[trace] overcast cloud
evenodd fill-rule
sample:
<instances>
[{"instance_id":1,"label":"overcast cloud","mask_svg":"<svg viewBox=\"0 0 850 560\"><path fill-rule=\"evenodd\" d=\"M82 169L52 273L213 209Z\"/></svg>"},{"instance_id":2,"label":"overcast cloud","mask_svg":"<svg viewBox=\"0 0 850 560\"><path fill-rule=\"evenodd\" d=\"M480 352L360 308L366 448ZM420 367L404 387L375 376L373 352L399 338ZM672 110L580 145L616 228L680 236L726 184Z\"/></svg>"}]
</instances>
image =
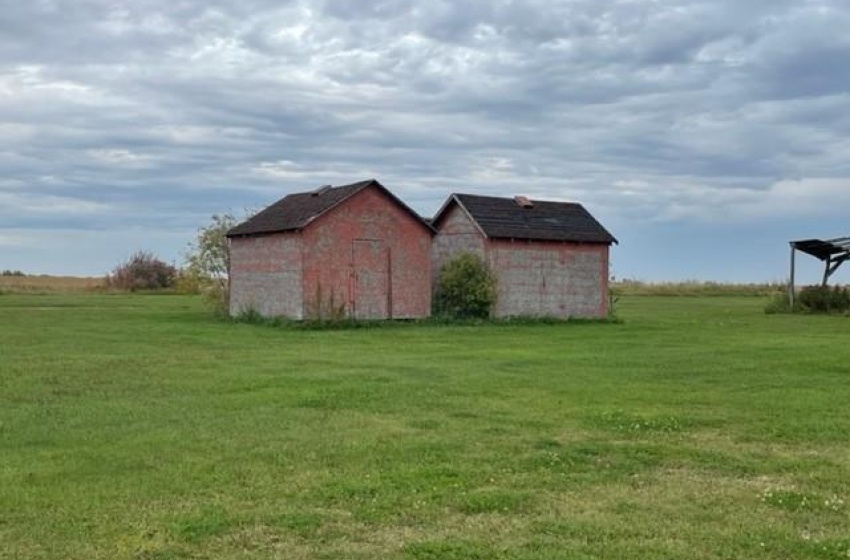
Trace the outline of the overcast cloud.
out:
<instances>
[{"instance_id":1,"label":"overcast cloud","mask_svg":"<svg viewBox=\"0 0 850 560\"><path fill-rule=\"evenodd\" d=\"M52 273L102 274L139 248L176 261L194 231L216 213L261 207L291 192L375 177L423 214L432 214L451 191L582 201L620 240L612 261L616 275L651 279L778 280L785 276L788 239L850 235L850 5L844 0L676 0L378 1L363 3L346 0L33 0L26 2L4 1L0 24L0 267Z\"/></svg>"}]
</instances>

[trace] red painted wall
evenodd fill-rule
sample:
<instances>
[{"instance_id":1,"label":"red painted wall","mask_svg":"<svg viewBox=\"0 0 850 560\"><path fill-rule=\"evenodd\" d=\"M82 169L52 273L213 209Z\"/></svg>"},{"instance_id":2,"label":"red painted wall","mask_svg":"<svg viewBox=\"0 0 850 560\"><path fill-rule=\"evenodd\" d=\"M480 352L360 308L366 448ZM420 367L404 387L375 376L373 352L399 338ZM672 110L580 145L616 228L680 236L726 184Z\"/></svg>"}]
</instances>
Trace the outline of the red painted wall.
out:
<instances>
[{"instance_id":1,"label":"red painted wall","mask_svg":"<svg viewBox=\"0 0 850 560\"><path fill-rule=\"evenodd\" d=\"M345 317L367 319L427 317L431 311L432 279L441 264L461 250L481 254L498 278L498 298L493 315L605 316L608 311L608 245L485 239L462 209L454 207L434 239L427 228L376 187L366 188L315 220L302 231L231 239L231 314L254 309L267 316L283 315L295 319Z\"/></svg>"},{"instance_id":2,"label":"red painted wall","mask_svg":"<svg viewBox=\"0 0 850 560\"><path fill-rule=\"evenodd\" d=\"M377 188L371 187L359 192L309 225L302 233L304 317L342 315L366 319L427 317L431 309L431 233L424 225L404 210Z\"/></svg>"}]
</instances>

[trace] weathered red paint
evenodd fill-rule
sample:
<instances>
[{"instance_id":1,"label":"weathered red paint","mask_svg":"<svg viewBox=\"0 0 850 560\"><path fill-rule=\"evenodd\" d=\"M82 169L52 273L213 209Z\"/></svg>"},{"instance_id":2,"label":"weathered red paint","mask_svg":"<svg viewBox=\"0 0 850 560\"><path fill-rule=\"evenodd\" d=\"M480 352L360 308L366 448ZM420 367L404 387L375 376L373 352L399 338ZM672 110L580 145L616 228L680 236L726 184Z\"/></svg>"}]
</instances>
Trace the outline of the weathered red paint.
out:
<instances>
[{"instance_id":1,"label":"weathered red paint","mask_svg":"<svg viewBox=\"0 0 850 560\"><path fill-rule=\"evenodd\" d=\"M303 232L303 246L304 264L303 289L305 308L308 312L345 310L347 316L372 319L424 317L430 315L431 301L430 279L431 275L431 232L376 188L368 188L357 193L340 206L322 215Z\"/></svg>"},{"instance_id":2,"label":"weathered red paint","mask_svg":"<svg viewBox=\"0 0 850 560\"><path fill-rule=\"evenodd\" d=\"M451 257L466 250L481 256L497 278L497 300L492 313L496 316L530 315L568 317L604 317L608 312L609 245L605 243L582 243L489 238L460 205L449 208L439 224L439 232L432 238L434 232L377 183L356 192L296 231L231 237L231 314L253 309L267 316L284 316L296 319L352 317L362 319L409 318L429 316L433 284L440 267Z\"/></svg>"},{"instance_id":3,"label":"weathered red paint","mask_svg":"<svg viewBox=\"0 0 850 560\"><path fill-rule=\"evenodd\" d=\"M363 319L412 318L429 316L431 307L431 230L376 187L368 187L358 192L336 207L321 215L299 232L231 239L231 313L236 314L251 308L270 316L281 315L297 319L311 318L352 317Z\"/></svg>"}]
</instances>

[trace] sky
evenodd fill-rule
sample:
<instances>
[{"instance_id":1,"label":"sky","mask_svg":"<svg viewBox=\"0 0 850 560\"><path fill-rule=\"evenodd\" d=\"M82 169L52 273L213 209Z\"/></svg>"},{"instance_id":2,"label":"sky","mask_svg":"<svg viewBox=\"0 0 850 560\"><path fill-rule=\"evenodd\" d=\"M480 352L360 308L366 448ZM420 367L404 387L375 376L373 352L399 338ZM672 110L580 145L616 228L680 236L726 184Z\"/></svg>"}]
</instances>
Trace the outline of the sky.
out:
<instances>
[{"instance_id":1,"label":"sky","mask_svg":"<svg viewBox=\"0 0 850 560\"><path fill-rule=\"evenodd\" d=\"M614 277L651 281L781 282L788 276L789 240L850 236L850 3L845 0L409 0L358 2L346 0L4 0L0 15L0 268L52 274L102 275L140 249L179 265L188 244L214 214L230 212L242 217L294 192L376 178L422 215L432 215L451 192L579 201L618 238L610 263ZM819 281L821 263L804 255L797 258L800 283ZM850 270L835 274L835 281L850 284Z\"/></svg>"}]
</instances>

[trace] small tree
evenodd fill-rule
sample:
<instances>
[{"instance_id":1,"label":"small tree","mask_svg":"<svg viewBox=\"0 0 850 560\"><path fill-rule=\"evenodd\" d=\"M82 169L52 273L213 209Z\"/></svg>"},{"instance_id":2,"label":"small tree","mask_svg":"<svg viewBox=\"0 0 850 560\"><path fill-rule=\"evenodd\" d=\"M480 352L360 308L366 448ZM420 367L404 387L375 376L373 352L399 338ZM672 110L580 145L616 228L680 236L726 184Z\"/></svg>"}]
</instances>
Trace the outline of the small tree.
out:
<instances>
[{"instance_id":1,"label":"small tree","mask_svg":"<svg viewBox=\"0 0 850 560\"><path fill-rule=\"evenodd\" d=\"M107 286L113 288L132 291L141 290L153 290L169 288L173 286L177 276L177 271L175 267L164 262L155 257L152 253L144 251L138 251L131 256L129 260L117 266L107 278Z\"/></svg>"},{"instance_id":2,"label":"small tree","mask_svg":"<svg viewBox=\"0 0 850 560\"><path fill-rule=\"evenodd\" d=\"M186 266L184 273L186 282L199 286L207 301L216 311L227 312L229 305L229 281L230 259L229 245L226 233L238 223L233 215L227 213L219 215L213 215L211 223L199 229L195 240L191 242L185 254Z\"/></svg>"},{"instance_id":3,"label":"small tree","mask_svg":"<svg viewBox=\"0 0 850 560\"><path fill-rule=\"evenodd\" d=\"M444 264L439 273L435 295L435 308L438 315L462 318L467 317L488 317L496 298L496 281L481 257L471 253L461 253Z\"/></svg>"}]
</instances>

